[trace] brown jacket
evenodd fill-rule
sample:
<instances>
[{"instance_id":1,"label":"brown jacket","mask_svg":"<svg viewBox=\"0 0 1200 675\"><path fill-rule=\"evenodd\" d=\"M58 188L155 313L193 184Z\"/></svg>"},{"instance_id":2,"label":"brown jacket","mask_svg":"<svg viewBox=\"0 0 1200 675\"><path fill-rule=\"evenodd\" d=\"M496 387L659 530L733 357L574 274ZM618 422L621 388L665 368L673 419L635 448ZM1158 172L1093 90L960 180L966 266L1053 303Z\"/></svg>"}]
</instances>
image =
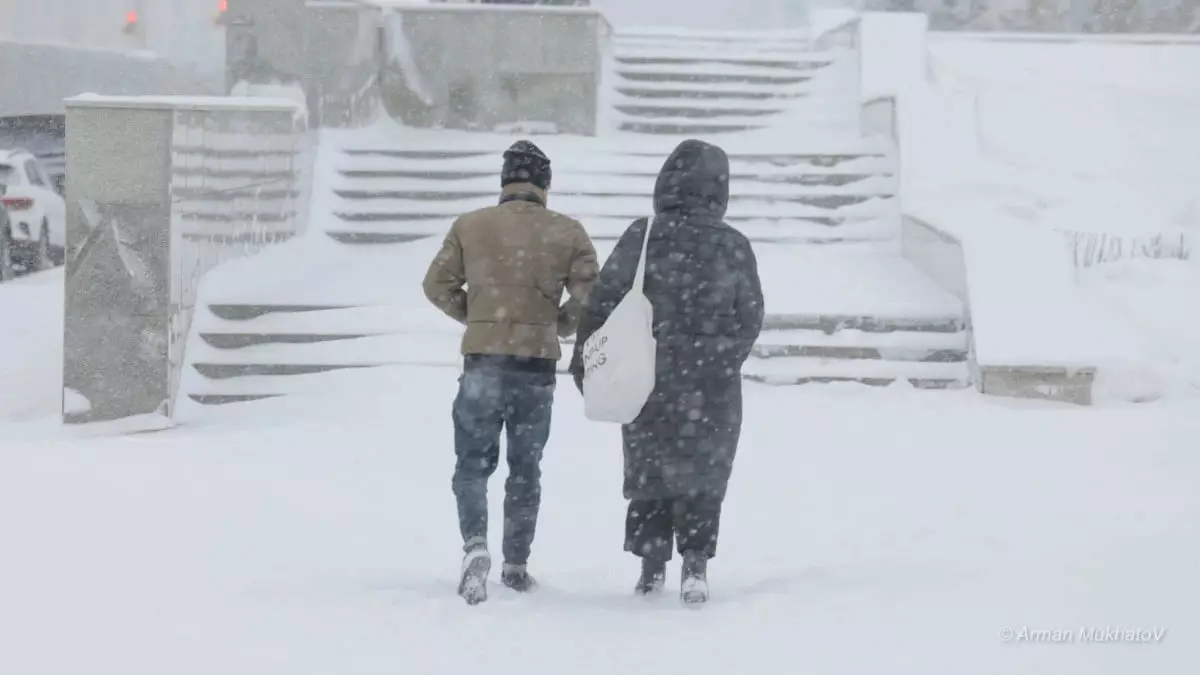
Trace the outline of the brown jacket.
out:
<instances>
[{"instance_id":1,"label":"brown jacket","mask_svg":"<svg viewBox=\"0 0 1200 675\"><path fill-rule=\"evenodd\" d=\"M429 268L422 285L427 298L442 311L467 327L462 343L462 354L509 355L559 360L561 354L558 338L571 336L577 329L582 303L598 275L597 256L591 240L580 223L545 207L546 192L530 184L510 184L503 189L502 196L518 198L460 216L454 223ZM561 303L564 289L571 296L565 305Z\"/></svg>"}]
</instances>

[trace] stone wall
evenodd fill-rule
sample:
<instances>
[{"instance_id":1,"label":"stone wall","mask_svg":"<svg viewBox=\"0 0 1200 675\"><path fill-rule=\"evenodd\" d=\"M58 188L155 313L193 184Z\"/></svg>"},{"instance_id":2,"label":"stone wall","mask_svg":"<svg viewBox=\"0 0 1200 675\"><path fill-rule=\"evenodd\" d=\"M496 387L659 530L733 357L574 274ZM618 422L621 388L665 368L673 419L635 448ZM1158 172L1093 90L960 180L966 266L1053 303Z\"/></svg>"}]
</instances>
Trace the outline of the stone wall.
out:
<instances>
[{"instance_id":1,"label":"stone wall","mask_svg":"<svg viewBox=\"0 0 1200 675\"><path fill-rule=\"evenodd\" d=\"M378 82L380 66L380 10L354 2L292 0L229 0L226 45L226 91L232 91L242 83L299 85L306 94L311 125L315 127L352 127L367 123L377 110L379 101Z\"/></svg>"},{"instance_id":2,"label":"stone wall","mask_svg":"<svg viewBox=\"0 0 1200 675\"><path fill-rule=\"evenodd\" d=\"M311 138L304 126L302 110L294 102L259 99L125 98L88 96L67 100L67 185L68 225L64 327L64 421L70 423L116 419L141 414L171 414L196 292L201 276L224 260L252 255L265 246L293 237L305 230L311 175Z\"/></svg>"},{"instance_id":3,"label":"stone wall","mask_svg":"<svg viewBox=\"0 0 1200 675\"><path fill-rule=\"evenodd\" d=\"M493 130L501 126L531 123L569 133L595 135L603 48L609 29L601 13L589 7L491 4L399 4L392 2L339 2L335 0L229 0L227 41L228 91L242 82L300 84L306 94L312 125L320 127L354 127L370 121L382 102L390 114L413 126Z\"/></svg>"},{"instance_id":4,"label":"stone wall","mask_svg":"<svg viewBox=\"0 0 1200 675\"><path fill-rule=\"evenodd\" d=\"M607 39L608 25L597 11L587 8L510 5L449 5L408 6L392 10L400 19L384 18L389 35L386 41L392 52L389 67L390 77L384 90L394 115L413 125L493 130L500 126L527 123L555 127L559 132L589 135L596 134L598 91L602 69L603 41ZM416 97L394 90L415 88L413 80L421 82Z\"/></svg>"}]
</instances>

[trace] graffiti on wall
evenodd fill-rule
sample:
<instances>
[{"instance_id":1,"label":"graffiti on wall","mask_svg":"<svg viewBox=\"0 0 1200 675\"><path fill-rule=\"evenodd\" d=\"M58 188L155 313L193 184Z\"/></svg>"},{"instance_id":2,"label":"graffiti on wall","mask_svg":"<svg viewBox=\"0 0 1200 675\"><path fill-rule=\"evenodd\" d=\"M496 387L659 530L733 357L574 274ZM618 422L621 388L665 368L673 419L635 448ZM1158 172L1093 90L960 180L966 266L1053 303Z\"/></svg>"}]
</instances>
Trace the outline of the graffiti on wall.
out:
<instances>
[{"instance_id":1,"label":"graffiti on wall","mask_svg":"<svg viewBox=\"0 0 1200 675\"><path fill-rule=\"evenodd\" d=\"M67 261L65 298L64 371L64 417L67 422L110 419L166 411L170 395L167 387L169 363L167 331L168 283L167 207L160 205L109 203L80 199L71 207L77 209L87 229L86 238Z\"/></svg>"}]
</instances>

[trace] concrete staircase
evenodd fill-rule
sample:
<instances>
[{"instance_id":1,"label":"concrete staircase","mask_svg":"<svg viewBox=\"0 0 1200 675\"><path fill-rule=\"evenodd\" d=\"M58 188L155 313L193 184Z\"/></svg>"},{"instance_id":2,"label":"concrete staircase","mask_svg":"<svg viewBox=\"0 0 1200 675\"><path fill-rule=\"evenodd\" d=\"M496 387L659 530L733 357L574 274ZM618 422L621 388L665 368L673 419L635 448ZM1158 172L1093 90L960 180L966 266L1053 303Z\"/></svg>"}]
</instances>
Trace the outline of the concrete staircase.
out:
<instances>
[{"instance_id":1,"label":"concrete staircase","mask_svg":"<svg viewBox=\"0 0 1200 675\"><path fill-rule=\"evenodd\" d=\"M941 389L965 386L969 380L968 364L969 338L961 316L885 318L874 316L823 315L769 316L751 360L744 367L743 377L771 385L797 385L815 383L854 382L883 387L902 380L920 389Z\"/></svg>"},{"instance_id":2,"label":"concrete staircase","mask_svg":"<svg viewBox=\"0 0 1200 675\"><path fill-rule=\"evenodd\" d=\"M603 258L631 221L650 214L654 180L668 152L685 136L699 136L723 145L731 157L733 195L727 219L754 242L767 301L767 325L743 376L772 386L847 381L880 386L902 381L923 389L967 386L969 340L961 305L900 257L895 150L888 141L825 132L804 134L803 129L827 129L821 110L842 111L837 84L858 75L853 57L809 51L807 37L789 33L672 35L641 31L617 37L609 97L619 132L597 138L539 136L535 140L555 161L550 205L583 221ZM182 391L198 403L217 404L317 391L360 381L365 368L384 377L398 365L459 366L459 328L427 304L420 291L420 278L452 220L463 212L496 203L501 156L511 136L397 128L336 133L325 140L314 199L329 216L310 226L322 252L305 256L280 246L255 258L275 292L249 280L217 279L193 321Z\"/></svg>"},{"instance_id":3,"label":"concrete staircase","mask_svg":"<svg viewBox=\"0 0 1200 675\"><path fill-rule=\"evenodd\" d=\"M702 135L769 128L780 114L795 112L798 105L819 99L822 89L838 82L837 74L831 69L844 54L812 51L808 31L746 34L645 29L623 31L614 37L611 102L618 131L645 134Z\"/></svg>"},{"instance_id":4,"label":"concrete staircase","mask_svg":"<svg viewBox=\"0 0 1200 675\"><path fill-rule=\"evenodd\" d=\"M224 404L323 390L339 382L329 375L392 366L436 366L455 368L462 362L458 352L460 334L445 325L448 321L418 309L389 305L213 304L202 309L189 349L192 372L185 374L184 389L191 399L202 404ZM878 386L904 381L916 388L937 389L965 386L968 382L968 335L961 317L953 314L899 317L822 314L803 315L771 315L743 375L746 379L772 385L850 382ZM565 373L573 340L565 340L559 371ZM413 316L441 321L438 327Z\"/></svg>"},{"instance_id":5,"label":"concrete staircase","mask_svg":"<svg viewBox=\"0 0 1200 675\"><path fill-rule=\"evenodd\" d=\"M463 134L459 137L434 138L428 147L412 148L413 141L365 139L338 150L333 188L333 221L327 224L326 233L339 242L360 244L399 243L427 236L442 236L455 216L495 203L499 188L500 155L510 139ZM734 190L728 220L757 242L784 241L823 244L888 240L896 236L895 177L891 150L882 144L846 143L839 149L824 151L741 152L730 146ZM675 142L636 146L595 139L555 139L537 140L554 160L555 177L551 192L552 207L583 221L595 239L616 239L632 220L648 214L655 178Z\"/></svg>"}]
</instances>

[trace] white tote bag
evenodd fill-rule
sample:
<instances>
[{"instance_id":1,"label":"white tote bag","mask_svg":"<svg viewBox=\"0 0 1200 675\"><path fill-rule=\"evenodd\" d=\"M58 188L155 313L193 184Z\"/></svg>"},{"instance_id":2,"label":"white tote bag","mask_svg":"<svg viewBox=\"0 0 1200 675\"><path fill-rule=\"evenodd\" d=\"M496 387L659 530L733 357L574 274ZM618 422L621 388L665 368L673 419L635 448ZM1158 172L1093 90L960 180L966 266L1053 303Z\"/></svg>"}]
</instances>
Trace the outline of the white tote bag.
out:
<instances>
[{"instance_id":1,"label":"white tote bag","mask_svg":"<svg viewBox=\"0 0 1200 675\"><path fill-rule=\"evenodd\" d=\"M592 421L628 424L637 418L657 383L655 371L657 344L653 334L653 309L643 290L649 236L652 220L648 218L637 269L631 288L616 306L606 322L588 338L584 345L582 358L584 367L583 390L586 417Z\"/></svg>"}]
</instances>

